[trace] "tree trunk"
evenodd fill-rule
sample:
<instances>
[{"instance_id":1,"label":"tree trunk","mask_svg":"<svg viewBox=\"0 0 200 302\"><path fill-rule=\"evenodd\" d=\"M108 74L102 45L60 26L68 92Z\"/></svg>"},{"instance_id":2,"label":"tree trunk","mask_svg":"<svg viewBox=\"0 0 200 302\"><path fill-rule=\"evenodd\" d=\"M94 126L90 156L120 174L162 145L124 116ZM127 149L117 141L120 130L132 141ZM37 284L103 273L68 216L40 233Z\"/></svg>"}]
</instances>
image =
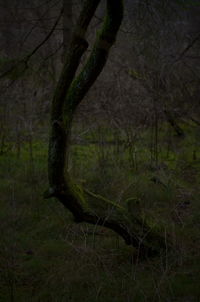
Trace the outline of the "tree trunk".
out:
<instances>
[{"instance_id":1,"label":"tree trunk","mask_svg":"<svg viewBox=\"0 0 200 302\"><path fill-rule=\"evenodd\" d=\"M67 49L69 46L71 40L73 24L73 19L72 4L72 0L63 0L63 58L65 54Z\"/></svg>"},{"instance_id":2,"label":"tree trunk","mask_svg":"<svg viewBox=\"0 0 200 302\"><path fill-rule=\"evenodd\" d=\"M51 132L49 142L49 148L48 171L50 188L45 194L45 198L55 197L72 213L76 222L86 222L95 225L103 226L113 230L123 238L127 244L130 244L139 249L142 254L147 254L156 252L160 252L160 248L165 248L165 240L158 234L137 217L133 219L129 219L129 214L127 210L113 202L93 193L81 188L72 181L67 171L70 135L74 114L78 106L101 72L107 60L110 48L114 44L123 16L123 0L107 0L107 10L103 25L96 38L93 48L85 65L79 75L75 78L75 74L80 62L81 57L88 47L88 43L85 39L85 33L98 5L101 0L86 0L84 4L71 39L71 44L69 48L63 65L63 69L59 79L52 103L51 120ZM116 215L112 218L94 213L89 206L89 198L97 198L99 201L115 208Z\"/></svg>"}]
</instances>

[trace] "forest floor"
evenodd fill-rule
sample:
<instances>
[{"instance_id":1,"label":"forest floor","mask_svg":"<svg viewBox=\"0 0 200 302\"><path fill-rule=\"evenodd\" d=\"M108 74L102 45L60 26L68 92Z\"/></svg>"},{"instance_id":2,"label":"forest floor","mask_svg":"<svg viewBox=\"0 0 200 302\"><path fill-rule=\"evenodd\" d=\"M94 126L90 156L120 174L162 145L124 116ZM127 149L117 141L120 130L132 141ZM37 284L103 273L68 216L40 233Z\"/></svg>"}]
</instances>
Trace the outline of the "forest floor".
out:
<instances>
[{"instance_id":1,"label":"forest floor","mask_svg":"<svg viewBox=\"0 0 200 302\"><path fill-rule=\"evenodd\" d=\"M102 228L85 224L75 224L70 214L55 199L43 200L43 192L48 188L47 173L47 143L40 140L33 142L31 155L29 145L24 143L19 157L17 158L15 148L0 156L0 287L0 301L5 302L52 302L80 302L159 302L200 302L200 231L200 160L199 129L185 126L186 136L180 139L162 128L154 144L148 129L126 144L121 140L117 141L107 129L101 130L101 136L96 132L85 135L82 139L72 144L69 168L71 174L78 183L92 191L122 204L131 200L138 200L139 204L130 204L130 211L134 211L146 219L148 223L160 227L164 233L169 235L176 249L171 251L166 242L165 255L144 260L139 259L133 247L128 246L112 231ZM98 203L93 207L102 207Z\"/></svg>"}]
</instances>

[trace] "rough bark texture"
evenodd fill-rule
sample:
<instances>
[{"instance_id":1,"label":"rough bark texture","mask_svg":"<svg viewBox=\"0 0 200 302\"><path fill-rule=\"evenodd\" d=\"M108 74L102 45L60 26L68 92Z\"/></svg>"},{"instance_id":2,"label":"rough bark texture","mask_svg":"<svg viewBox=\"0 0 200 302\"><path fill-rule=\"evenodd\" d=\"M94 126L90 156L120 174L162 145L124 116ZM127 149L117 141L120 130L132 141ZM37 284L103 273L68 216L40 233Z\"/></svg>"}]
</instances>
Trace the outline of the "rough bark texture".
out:
<instances>
[{"instance_id":1,"label":"rough bark texture","mask_svg":"<svg viewBox=\"0 0 200 302\"><path fill-rule=\"evenodd\" d=\"M129 219L128 211L114 203L100 197L100 201L109 204L110 202L115 209L117 214L114 218L98 215L89 208L87 200L88 194L97 197L95 194L79 188L70 178L67 171L68 155L68 147L73 116L77 107L95 81L105 65L109 51L114 42L123 17L123 0L107 0L107 10L103 25L96 38L93 49L85 65L79 75L75 79L75 73L79 65L81 57L87 48L88 45L85 39L85 33L98 5L101 0L86 0L72 36L71 44L66 56L62 72L60 76L52 103L51 122L51 130L49 144L49 160L48 164L49 168L49 181L50 189L45 195L47 198L52 197L56 197L73 215L76 222L86 222L91 224L103 226L113 230L123 238L127 244L131 244L135 247L140 249L143 254L158 252L161 248L165 248L165 241L160 235L153 231L143 222L139 218Z\"/></svg>"}]
</instances>

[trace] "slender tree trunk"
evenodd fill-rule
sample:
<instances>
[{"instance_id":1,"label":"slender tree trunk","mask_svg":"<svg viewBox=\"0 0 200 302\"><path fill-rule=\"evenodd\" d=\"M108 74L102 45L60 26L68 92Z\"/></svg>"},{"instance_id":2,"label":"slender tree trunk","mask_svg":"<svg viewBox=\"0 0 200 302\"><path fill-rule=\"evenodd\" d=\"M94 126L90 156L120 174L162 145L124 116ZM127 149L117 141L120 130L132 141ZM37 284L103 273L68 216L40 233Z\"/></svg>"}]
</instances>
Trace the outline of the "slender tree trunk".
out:
<instances>
[{"instance_id":1,"label":"slender tree trunk","mask_svg":"<svg viewBox=\"0 0 200 302\"><path fill-rule=\"evenodd\" d=\"M63 53L63 58L66 52L66 51L70 44L72 34L73 22L72 2L72 0L63 0Z\"/></svg>"},{"instance_id":2,"label":"slender tree trunk","mask_svg":"<svg viewBox=\"0 0 200 302\"><path fill-rule=\"evenodd\" d=\"M131 244L138 249L144 254L158 252L165 247L165 240L158 234L151 229L141 220L137 217L133 220L128 219L129 214L127 210L116 203L80 187L71 180L67 170L68 166L69 146L72 123L75 112L78 106L101 72L106 63L110 49L114 43L123 17L123 0L107 0L107 10L102 27L98 33L92 50L88 59L79 75L75 77L75 74L80 62L81 57L88 47L88 43L85 39L85 33L98 5L101 0L85 0L84 4L71 39L71 43L65 58L62 71L57 85L52 103L51 120L51 132L49 142L49 153L48 166L49 182L50 188L45 194L45 198L55 197L72 213L76 222L86 222L95 225L103 226L111 229L117 233L124 239L127 244ZM114 207L119 218L116 219L94 213L89 206L89 198L97 199L106 205Z\"/></svg>"}]
</instances>

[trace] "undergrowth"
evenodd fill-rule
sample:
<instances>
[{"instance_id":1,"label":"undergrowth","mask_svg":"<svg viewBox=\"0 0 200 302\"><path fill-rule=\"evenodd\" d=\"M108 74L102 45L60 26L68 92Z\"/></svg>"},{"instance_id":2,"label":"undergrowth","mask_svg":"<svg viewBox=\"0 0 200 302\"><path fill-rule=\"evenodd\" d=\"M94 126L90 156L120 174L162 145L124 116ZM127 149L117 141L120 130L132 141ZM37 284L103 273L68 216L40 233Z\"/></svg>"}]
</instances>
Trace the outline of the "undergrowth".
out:
<instances>
[{"instance_id":1,"label":"undergrowth","mask_svg":"<svg viewBox=\"0 0 200 302\"><path fill-rule=\"evenodd\" d=\"M200 302L199 282L200 278L200 259L199 255L200 241L199 231L200 211L199 195L200 171L200 154L197 133L184 126L184 131L188 134L181 140L170 134L166 128L160 129L160 135L157 158L153 158L149 147L150 135L147 130L143 131L135 143L128 147L124 142L124 137L117 145L111 131L93 132L88 134L78 143L72 143L69 169L72 176L80 184L95 193L113 200L119 204L128 208L129 213L136 213L154 227L161 228L169 235L176 249L171 251L166 242L166 252L164 256L141 261L133 248L128 246L114 233L104 228L74 223L70 214L54 199L46 201L42 197L47 185L47 145L39 141L33 143L33 156L30 157L28 146L24 145L18 159L13 149L0 157L1 194L0 203L0 301L34 301L47 301L120 302L128 301L141 302L167 301L182 302ZM102 207L98 202L94 203L94 207Z\"/></svg>"}]
</instances>

